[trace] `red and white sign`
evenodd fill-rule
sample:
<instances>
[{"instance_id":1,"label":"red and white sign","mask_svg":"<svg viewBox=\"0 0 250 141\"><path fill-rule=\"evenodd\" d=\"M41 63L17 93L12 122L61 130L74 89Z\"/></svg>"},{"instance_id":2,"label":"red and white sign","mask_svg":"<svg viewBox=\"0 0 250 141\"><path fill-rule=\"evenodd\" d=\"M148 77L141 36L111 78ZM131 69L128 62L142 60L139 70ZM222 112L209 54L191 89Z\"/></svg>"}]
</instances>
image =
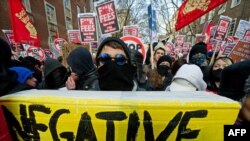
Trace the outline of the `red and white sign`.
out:
<instances>
[{"instance_id":1,"label":"red and white sign","mask_svg":"<svg viewBox=\"0 0 250 141\"><path fill-rule=\"evenodd\" d=\"M44 51L46 58L54 58L54 56L53 52L48 49L44 49Z\"/></svg>"},{"instance_id":2,"label":"red and white sign","mask_svg":"<svg viewBox=\"0 0 250 141\"><path fill-rule=\"evenodd\" d=\"M39 47L31 46L26 50L26 56L31 56L41 61L43 61L45 58L45 54L43 49Z\"/></svg>"},{"instance_id":3,"label":"red and white sign","mask_svg":"<svg viewBox=\"0 0 250 141\"><path fill-rule=\"evenodd\" d=\"M166 42L165 47L170 49L172 51L174 47L174 44L170 42Z\"/></svg>"},{"instance_id":4,"label":"red and white sign","mask_svg":"<svg viewBox=\"0 0 250 141\"><path fill-rule=\"evenodd\" d=\"M236 44L236 42L228 42L224 44L223 47L222 55L224 55L228 56Z\"/></svg>"},{"instance_id":5,"label":"red and white sign","mask_svg":"<svg viewBox=\"0 0 250 141\"><path fill-rule=\"evenodd\" d=\"M206 38L206 36L201 34L196 34L196 37L195 42L197 43L201 42L205 42Z\"/></svg>"},{"instance_id":6,"label":"red and white sign","mask_svg":"<svg viewBox=\"0 0 250 141\"><path fill-rule=\"evenodd\" d=\"M104 2L95 2L95 5L100 26L100 27L102 34L112 33L118 31L119 31L119 26L116 13L115 5L113 0L112 1Z\"/></svg>"},{"instance_id":7,"label":"red and white sign","mask_svg":"<svg viewBox=\"0 0 250 141\"><path fill-rule=\"evenodd\" d=\"M175 41L176 45L177 46L182 46L183 45L185 36L183 35L177 35L176 38L176 43Z\"/></svg>"},{"instance_id":8,"label":"red and white sign","mask_svg":"<svg viewBox=\"0 0 250 141\"><path fill-rule=\"evenodd\" d=\"M96 42L97 40L97 33L96 18L95 13L80 13L82 14L78 14L80 30L81 38L83 42Z\"/></svg>"},{"instance_id":9,"label":"red and white sign","mask_svg":"<svg viewBox=\"0 0 250 141\"><path fill-rule=\"evenodd\" d=\"M63 45L68 43L67 42L65 39L61 38L56 38L54 41L54 48L58 51L60 52Z\"/></svg>"},{"instance_id":10,"label":"red and white sign","mask_svg":"<svg viewBox=\"0 0 250 141\"><path fill-rule=\"evenodd\" d=\"M250 30L247 30L244 35L243 40L249 42L250 42Z\"/></svg>"},{"instance_id":11,"label":"red and white sign","mask_svg":"<svg viewBox=\"0 0 250 141\"><path fill-rule=\"evenodd\" d=\"M234 41L234 37L232 36L227 36L225 39L226 42L229 43L233 43Z\"/></svg>"},{"instance_id":12,"label":"red and white sign","mask_svg":"<svg viewBox=\"0 0 250 141\"><path fill-rule=\"evenodd\" d=\"M22 51L24 51L24 48L22 44L15 41L14 36L13 30L2 30L5 35L5 36L9 43L13 51L17 52Z\"/></svg>"},{"instance_id":13,"label":"red and white sign","mask_svg":"<svg viewBox=\"0 0 250 141\"><path fill-rule=\"evenodd\" d=\"M142 53L144 60L146 59L146 53L145 48L143 43L139 38L132 36L124 36L120 38L126 43L126 44L128 48L136 50Z\"/></svg>"},{"instance_id":14,"label":"red and white sign","mask_svg":"<svg viewBox=\"0 0 250 141\"><path fill-rule=\"evenodd\" d=\"M215 39L219 41L224 41L227 34L227 32L229 28L230 24L232 20L231 18L224 16L220 16L220 19L215 33L214 38Z\"/></svg>"},{"instance_id":15,"label":"red and white sign","mask_svg":"<svg viewBox=\"0 0 250 141\"><path fill-rule=\"evenodd\" d=\"M129 36L129 35L137 37L139 36L139 27L137 26L124 26L123 29L123 36Z\"/></svg>"},{"instance_id":16,"label":"red and white sign","mask_svg":"<svg viewBox=\"0 0 250 141\"><path fill-rule=\"evenodd\" d=\"M68 39L69 43L81 43L82 42L81 39L81 35L79 30L68 30Z\"/></svg>"}]
</instances>

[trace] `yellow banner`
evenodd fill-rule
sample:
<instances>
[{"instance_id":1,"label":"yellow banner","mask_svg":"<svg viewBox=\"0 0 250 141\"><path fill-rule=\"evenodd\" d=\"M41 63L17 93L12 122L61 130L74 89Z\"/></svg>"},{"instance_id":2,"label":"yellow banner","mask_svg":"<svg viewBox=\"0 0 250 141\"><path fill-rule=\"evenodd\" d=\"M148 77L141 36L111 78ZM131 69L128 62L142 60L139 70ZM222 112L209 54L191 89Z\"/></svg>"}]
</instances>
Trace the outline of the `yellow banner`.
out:
<instances>
[{"instance_id":1,"label":"yellow banner","mask_svg":"<svg viewBox=\"0 0 250 141\"><path fill-rule=\"evenodd\" d=\"M0 99L1 104L10 129L12 137L21 140L38 140L47 141L56 140L81 141L85 140L94 141L135 141L143 141L188 140L216 141L223 140L223 125L234 124L240 107L238 103L226 98L204 92L180 92L176 93L164 92L110 92L76 91L54 91L32 90L18 93L2 97Z\"/></svg>"}]
</instances>

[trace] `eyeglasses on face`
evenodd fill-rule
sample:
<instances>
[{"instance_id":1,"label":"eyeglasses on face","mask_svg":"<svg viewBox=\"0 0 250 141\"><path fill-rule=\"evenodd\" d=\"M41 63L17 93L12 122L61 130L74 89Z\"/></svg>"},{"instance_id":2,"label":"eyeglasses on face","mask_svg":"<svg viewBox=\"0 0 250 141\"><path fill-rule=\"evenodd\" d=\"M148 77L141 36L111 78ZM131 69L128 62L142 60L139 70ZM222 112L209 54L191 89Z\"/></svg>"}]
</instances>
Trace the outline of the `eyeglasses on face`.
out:
<instances>
[{"instance_id":1,"label":"eyeglasses on face","mask_svg":"<svg viewBox=\"0 0 250 141\"><path fill-rule=\"evenodd\" d=\"M124 65L126 62L127 58L122 54L116 54L115 57L111 57L109 54L105 53L101 53L97 59L97 61L98 61L103 64L105 64L111 61L112 60L113 60L119 65Z\"/></svg>"}]
</instances>

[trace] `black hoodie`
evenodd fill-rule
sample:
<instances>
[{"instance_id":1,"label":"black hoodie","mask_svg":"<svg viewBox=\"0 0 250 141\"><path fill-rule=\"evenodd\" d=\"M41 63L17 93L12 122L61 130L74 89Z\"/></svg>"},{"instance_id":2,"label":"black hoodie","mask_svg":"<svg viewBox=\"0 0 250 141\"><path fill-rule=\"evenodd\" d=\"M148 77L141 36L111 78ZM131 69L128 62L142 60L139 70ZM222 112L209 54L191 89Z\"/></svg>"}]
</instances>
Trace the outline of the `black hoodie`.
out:
<instances>
[{"instance_id":1,"label":"black hoodie","mask_svg":"<svg viewBox=\"0 0 250 141\"><path fill-rule=\"evenodd\" d=\"M6 95L6 94L19 91L23 89L24 88L17 88L18 84L18 82L16 80L17 75L14 71L10 71L8 68L10 67L11 61L11 49L9 45L6 41L1 38L0 39L0 96Z\"/></svg>"},{"instance_id":2,"label":"black hoodie","mask_svg":"<svg viewBox=\"0 0 250 141\"><path fill-rule=\"evenodd\" d=\"M67 70L59 61L55 59L47 58L45 62L45 72L44 77L46 78L42 82L38 87L38 89L56 89L61 88L65 86L65 83L67 79ZM58 72L55 72L56 71Z\"/></svg>"},{"instance_id":3,"label":"black hoodie","mask_svg":"<svg viewBox=\"0 0 250 141\"><path fill-rule=\"evenodd\" d=\"M68 57L67 60L68 65L70 66L73 72L77 74L79 78L76 83L76 90L99 90L99 86L97 69L93 62L93 61L92 57L90 53L86 48L82 47L78 47L71 52Z\"/></svg>"}]
</instances>

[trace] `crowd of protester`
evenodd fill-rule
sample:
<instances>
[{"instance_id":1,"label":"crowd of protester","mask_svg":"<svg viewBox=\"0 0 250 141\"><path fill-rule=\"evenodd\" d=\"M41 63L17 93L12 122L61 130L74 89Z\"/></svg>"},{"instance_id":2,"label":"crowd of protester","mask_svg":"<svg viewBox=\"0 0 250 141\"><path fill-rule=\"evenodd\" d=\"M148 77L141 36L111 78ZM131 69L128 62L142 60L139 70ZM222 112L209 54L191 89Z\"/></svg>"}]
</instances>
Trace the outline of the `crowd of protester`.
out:
<instances>
[{"instance_id":1,"label":"crowd of protester","mask_svg":"<svg viewBox=\"0 0 250 141\"><path fill-rule=\"evenodd\" d=\"M167 91L182 91L205 91L227 97L240 102L242 106L237 120L235 124L250 124L250 119L250 59L240 62L234 63L234 61L228 57L217 55L216 53L214 61L209 57L206 44L202 42L193 45L188 54L175 57L171 56L166 50L164 44L161 42L152 46L152 63L147 59L151 56L148 50L147 57L145 62L142 54L138 51L129 49L121 39L114 37L108 37L99 44L95 59L88 50L80 45L69 54L66 61L68 66L62 65L62 58L58 59L47 58L43 63L30 56L13 60L10 45L4 40L0 38L0 96L31 89L72 90L110 91Z\"/></svg>"}]
</instances>

